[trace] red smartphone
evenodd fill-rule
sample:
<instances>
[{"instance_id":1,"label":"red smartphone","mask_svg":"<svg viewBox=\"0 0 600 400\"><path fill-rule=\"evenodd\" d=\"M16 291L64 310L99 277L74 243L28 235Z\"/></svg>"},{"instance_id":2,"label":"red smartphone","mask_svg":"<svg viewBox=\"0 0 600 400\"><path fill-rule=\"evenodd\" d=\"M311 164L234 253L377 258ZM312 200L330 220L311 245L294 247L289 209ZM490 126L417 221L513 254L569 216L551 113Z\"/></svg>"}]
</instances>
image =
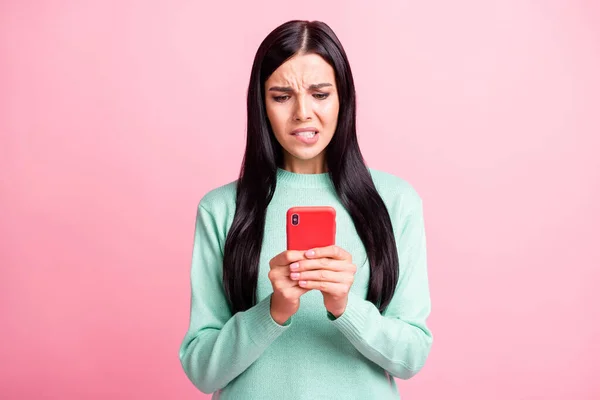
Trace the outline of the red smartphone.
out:
<instances>
[{"instance_id":1,"label":"red smartphone","mask_svg":"<svg viewBox=\"0 0 600 400\"><path fill-rule=\"evenodd\" d=\"M336 212L334 208L329 206L299 206L290 208L287 212L286 235L287 233L287 249L304 251L312 248L329 246L335 244L336 228Z\"/></svg>"}]
</instances>

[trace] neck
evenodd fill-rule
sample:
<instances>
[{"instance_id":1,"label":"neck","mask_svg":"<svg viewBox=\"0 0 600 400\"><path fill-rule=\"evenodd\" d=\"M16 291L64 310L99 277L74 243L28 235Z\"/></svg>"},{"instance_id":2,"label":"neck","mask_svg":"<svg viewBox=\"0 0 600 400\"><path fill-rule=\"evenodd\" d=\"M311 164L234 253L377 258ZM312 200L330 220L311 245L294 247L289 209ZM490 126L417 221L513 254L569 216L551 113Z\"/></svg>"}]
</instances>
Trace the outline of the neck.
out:
<instances>
[{"instance_id":1,"label":"neck","mask_svg":"<svg viewBox=\"0 0 600 400\"><path fill-rule=\"evenodd\" d=\"M324 156L322 154L310 160L303 160L291 157L285 157L282 169L291 172L298 174L320 174L328 172L328 171Z\"/></svg>"}]
</instances>

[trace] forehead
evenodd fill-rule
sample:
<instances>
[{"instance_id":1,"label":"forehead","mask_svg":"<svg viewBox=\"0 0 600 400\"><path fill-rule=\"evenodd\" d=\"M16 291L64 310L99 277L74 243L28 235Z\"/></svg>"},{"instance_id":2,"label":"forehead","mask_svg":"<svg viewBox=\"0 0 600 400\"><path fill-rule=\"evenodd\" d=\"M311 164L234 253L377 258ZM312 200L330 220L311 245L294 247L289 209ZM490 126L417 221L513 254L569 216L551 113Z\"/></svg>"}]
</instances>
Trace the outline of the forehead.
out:
<instances>
[{"instance_id":1,"label":"forehead","mask_svg":"<svg viewBox=\"0 0 600 400\"><path fill-rule=\"evenodd\" d=\"M277 68L269 78L266 83L271 84L281 84L297 86L300 85L307 87L311 84L324 82L328 82L335 86L335 73L333 67L326 62L322 57L316 54L306 54L302 55L296 55L285 62Z\"/></svg>"}]
</instances>

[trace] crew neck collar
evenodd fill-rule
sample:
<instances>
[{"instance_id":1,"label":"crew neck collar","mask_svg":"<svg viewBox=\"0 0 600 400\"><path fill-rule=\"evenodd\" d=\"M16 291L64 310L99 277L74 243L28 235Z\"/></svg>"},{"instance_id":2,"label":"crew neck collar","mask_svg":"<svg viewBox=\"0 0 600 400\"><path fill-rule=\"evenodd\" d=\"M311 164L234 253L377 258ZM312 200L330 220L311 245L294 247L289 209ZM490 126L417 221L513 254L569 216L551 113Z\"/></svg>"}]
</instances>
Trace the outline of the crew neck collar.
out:
<instances>
[{"instance_id":1,"label":"crew neck collar","mask_svg":"<svg viewBox=\"0 0 600 400\"><path fill-rule=\"evenodd\" d=\"M329 188L333 187L333 183L328 172L315 174L310 174L294 173L278 167L277 172L277 184L291 187L302 188Z\"/></svg>"}]
</instances>

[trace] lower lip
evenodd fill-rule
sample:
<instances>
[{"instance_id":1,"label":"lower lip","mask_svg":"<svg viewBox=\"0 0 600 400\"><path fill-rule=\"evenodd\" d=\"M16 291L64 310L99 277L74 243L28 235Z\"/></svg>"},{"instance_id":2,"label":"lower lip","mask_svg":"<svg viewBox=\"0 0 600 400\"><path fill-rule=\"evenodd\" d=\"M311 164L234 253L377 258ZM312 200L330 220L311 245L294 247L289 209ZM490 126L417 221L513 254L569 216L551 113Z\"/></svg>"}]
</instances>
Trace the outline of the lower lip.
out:
<instances>
[{"instance_id":1,"label":"lower lip","mask_svg":"<svg viewBox=\"0 0 600 400\"><path fill-rule=\"evenodd\" d=\"M318 141L319 133L317 133L312 137L306 137L295 134L293 134L297 139L303 143L308 144L313 144L317 142Z\"/></svg>"}]
</instances>

